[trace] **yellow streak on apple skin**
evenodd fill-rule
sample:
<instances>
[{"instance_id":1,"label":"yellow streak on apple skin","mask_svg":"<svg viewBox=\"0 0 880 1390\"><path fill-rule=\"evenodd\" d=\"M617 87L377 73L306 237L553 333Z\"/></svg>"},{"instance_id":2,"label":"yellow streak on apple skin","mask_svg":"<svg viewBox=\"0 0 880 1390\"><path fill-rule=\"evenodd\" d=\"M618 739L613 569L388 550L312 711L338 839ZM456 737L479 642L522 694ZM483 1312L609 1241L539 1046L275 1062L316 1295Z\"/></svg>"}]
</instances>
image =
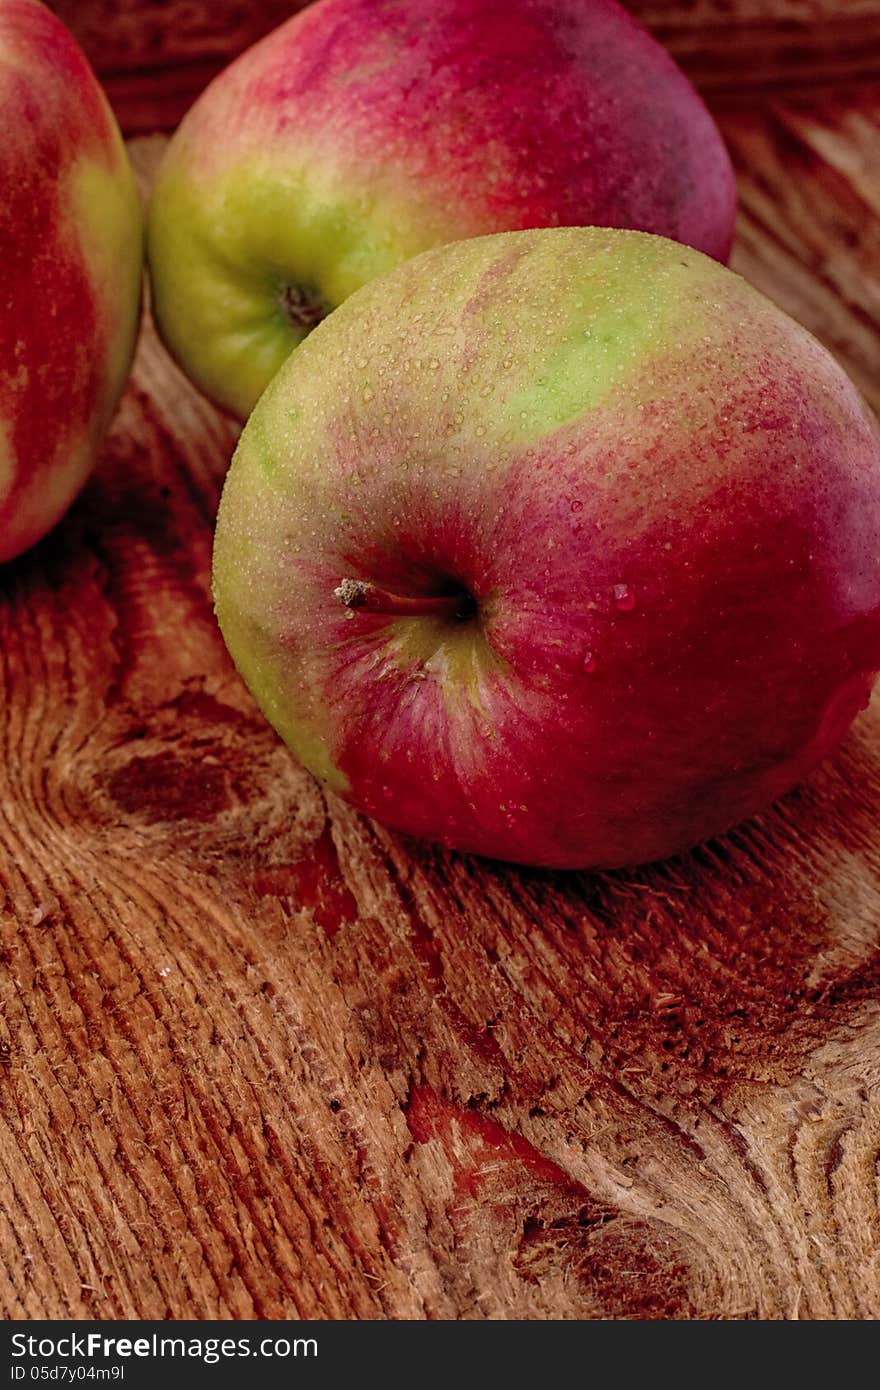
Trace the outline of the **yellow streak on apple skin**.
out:
<instances>
[{"instance_id":1,"label":"yellow streak on apple skin","mask_svg":"<svg viewBox=\"0 0 880 1390\"><path fill-rule=\"evenodd\" d=\"M53 465L36 476L32 485L16 498L15 513L16 554L42 538L63 516L89 476L95 461L95 449L90 432L81 431L74 437L67 436L59 444Z\"/></svg>"},{"instance_id":2,"label":"yellow streak on apple skin","mask_svg":"<svg viewBox=\"0 0 880 1390\"><path fill-rule=\"evenodd\" d=\"M60 519L87 477L94 459L94 447L89 427L80 420L70 421L70 430L58 440L53 458L45 460L46 466L28 478L15 499L13 524L0 535L0 563L6 562L37 541ZM18 478L20 463L13 446L9 422L0 418L0 510L4 506ZM22 364L6 383L13 396L17 388L24 391L28 383L28 369Z\"/></svg>"},{"instance_id":3,"label":"yellow streak on apple skin","mask_svg":"<svg viewBox=\"0 0 880 1390\"><path fill-rule=\"evenodd\" d=\"M67 230L72 254L82 255L89 277L103 334L102 390L88 419L70 420L67 432L59 436L54 454L26 485L16 500L13 555L40 538L60 519L86 481L119 400L129 372L138 330L143 268L143 222L139 198L125 149L107 108L113 143L110 161L81 156L69 169L67 189ZM0 505L8 493L18 466L6 429L0 435ZM94 344L73 344L70 350L82 353L97 349ZM0 538L0 560L8 558Z\"/></svg>"},{"instance_id":4,"label":"yellow streak on apple skin","mask_svg":"<svg viewBox=\"0 0 880 1390\"><path fill-rule=\"evenodd\" d=\"M104 389L94 423L96 439L103 434L118 403L130 369L139 327L144 251L143 214L132 171L119 133L107 110L113 148L110 163L82 157L73 164L69 178L70 234L76 237L87 268L107 340Z\"/></svg>"},{"instance_id":5,"label":"yellow streak on apple skin","mask_svg":"<svg viewBox=\"0 0 880 1390\"><path fill-rule=\"evenodd\" d=\"M72 422L70 432L59 440L53 459L30 479L14 499L14 527L0 536L0 564L13 558L43 537L61 518L84 483L94 463L95 449L91 430L79 421ZM0 508L2 508L14 482L19 460L13 454L7 425L0 420Z\"/></svg>"},{"instance_id":6,"label":"yellow streak on apple skin","mask_svg":"<svg viewBox=\"0 0 880 1390\"><path fill-rule=\"evenodd\" d=\"M226 595L242 588L249 589L248 568L253 559L252 548L239 530L233 543L219 557L215 551L214 583L216 611L224 639L239 672L265 716L300 762L333 790L345 795L349 788L348 780L332 759L329 737L333 723L321 717L316 707L303 718L303 708L290 699L290 693L279 680L272 661L276 636L268 603L264 605L259 594L251 595L253 602L239 604L226 601ZM244 440L235 452L240 466L247 471L254 465L248 461L249 447ZM246 510L248 499L243 494L239 505Z\"/></svg>"},{"instance_id":7,"label":"yellow streak on apple skin","mask_svg":"<svg viewBox=\"0 0 880 1390\"><path fill-rule=\"evenodd\" d=\"M9 492L14 477L15 463L9 436L9 430L5 421L0 417L0 509L1 509Z\"/></svg>"}]
</instances>

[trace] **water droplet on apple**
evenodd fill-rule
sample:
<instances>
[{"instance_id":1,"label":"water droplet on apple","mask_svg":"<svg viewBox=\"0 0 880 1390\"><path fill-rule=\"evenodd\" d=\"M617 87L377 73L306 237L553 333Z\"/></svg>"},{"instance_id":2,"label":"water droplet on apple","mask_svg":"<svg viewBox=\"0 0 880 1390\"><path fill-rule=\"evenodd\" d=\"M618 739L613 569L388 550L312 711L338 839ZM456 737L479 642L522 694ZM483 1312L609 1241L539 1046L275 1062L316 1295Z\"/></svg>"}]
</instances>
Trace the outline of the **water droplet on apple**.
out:
<instances>
[{"instance_id":1,"label":"water droplet on apple","mask_svg":"<svg viewBox=\"0 0 880 1390\"><path fill-rule=\"evenodd\" d=\"M572 513L580 512L583 508L583 503L578 499L573 499L570 503L570 509Z\"/></svg>"},{"instance_id":2,"label":"water droplet on apple","mask_svg":"<svg viewBox=\"0 0 880 1390\"><path fill-rule=\"evenodd\" d=\"M583 671L588 674L594 673L597 667L597 662L595 654L592 650L588 650L585 654L583 659L582 666Z\"/></svg>"},{"instance_id":3,"label":"water droplet on apple","mask_svg":"<svg viewBox=\"0 0 880 1390\"><path fill-rule=\"evenodd\" d=\"M614 585L613 590L613 598L615 607L620 611L625 612L631 611L635 608L636 602L635 593L629 584L625 583L619 583Z\"/></svg>"}]
</instances>

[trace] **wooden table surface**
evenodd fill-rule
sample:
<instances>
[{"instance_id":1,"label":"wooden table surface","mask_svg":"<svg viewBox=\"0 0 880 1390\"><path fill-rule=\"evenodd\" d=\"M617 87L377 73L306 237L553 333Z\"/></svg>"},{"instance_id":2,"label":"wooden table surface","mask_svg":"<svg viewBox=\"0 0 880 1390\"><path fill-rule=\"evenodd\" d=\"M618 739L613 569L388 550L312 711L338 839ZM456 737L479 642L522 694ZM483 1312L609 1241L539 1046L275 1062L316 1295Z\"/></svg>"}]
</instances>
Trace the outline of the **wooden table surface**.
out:
<instances>
[{"instance_id":1,"label":"wooden table surface","mask_svg":"<svg viewBox=\"0 0 880 1390\"><path fill-rule=\"evenodd\" d=\"M146 324L129 388L96 475L57 532L0 574L0 1305L6 1317L639 1318L880 1318L880 697L860 719L835 758L768 813L689 855L645 869L592 875L524 871L449 854L385 832L323 794L266 727L230 666L212 616L209 581L212 521L235 429L188 386ZM734 266L815 331L880 407L880 135L880 4L798 0L657 4L638 7L706 83L739 171L741 202ZM160 84L138 88L134 129L155 122ZM147 181L162 140L135 139L131 153ZM711 62L699 35L718 40ZM741 69L749 99L735 98Z\"/></svg>"}]
</instances>

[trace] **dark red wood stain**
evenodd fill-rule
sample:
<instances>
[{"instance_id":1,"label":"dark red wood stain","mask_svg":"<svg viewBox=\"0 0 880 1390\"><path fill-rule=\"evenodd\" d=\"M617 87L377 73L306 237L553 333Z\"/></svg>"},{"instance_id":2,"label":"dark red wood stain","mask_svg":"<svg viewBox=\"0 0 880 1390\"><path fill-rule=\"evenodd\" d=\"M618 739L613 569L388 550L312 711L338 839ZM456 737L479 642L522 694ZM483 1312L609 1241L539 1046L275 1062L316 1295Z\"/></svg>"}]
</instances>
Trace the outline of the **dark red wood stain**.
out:
<instances>
[{"instance_id":1,"label":"dark red wood stain","mask_svg":"<svg viewBox=\"0 0 880 1390\"><path fill-rule=\"evenodd\" d=\"M253 888L258 895L291 898L298 907L308 909L326 934L331 937L344 925L354 921L358 914L357 901L345 882L340 869L339 860L328 821L318 838L309 844L306 855L300 861L266 866L256 871L253 878Z\"/></svg>"},{"instance_id":2,"label":"dark red wood stain","mask_svg":"<svg viewBox=\"0 0 880 1390\"><path fill-rule=\"evenodd\" d=\"M438 1096L429 1085L414 1088L406 1110L407 1124L417 1144L439 1139L453 1168L457 1187L471 1196L477 1197L489 1173L497 1169L499 1163L521 1168L533 1179L563 1188L571 1195L588 1201L588 1192L570 1179L556 1163L540 1154L532 1144L519 1135L511 1133L479 1111L463 1109Z\"/></svg>"}]
</instances>

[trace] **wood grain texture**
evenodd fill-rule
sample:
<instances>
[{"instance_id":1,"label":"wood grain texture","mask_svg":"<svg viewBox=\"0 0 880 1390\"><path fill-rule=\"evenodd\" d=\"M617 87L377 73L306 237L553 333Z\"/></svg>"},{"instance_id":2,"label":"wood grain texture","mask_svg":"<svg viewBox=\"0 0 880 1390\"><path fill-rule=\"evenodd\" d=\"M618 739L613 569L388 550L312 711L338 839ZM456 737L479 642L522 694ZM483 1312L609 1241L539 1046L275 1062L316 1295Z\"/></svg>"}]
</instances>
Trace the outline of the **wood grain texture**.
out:
<instances>
[{"instance_id":1,"label":"wood grain texture","mask_svg":"<svg viewBox=\"0 0 880 1390\"><path fill-rule=\"evenodd\" d=\"M880 100L880 85L851 92L827 92L818 100L771 101L753 109L719 114L719 121L737 171L739 208L733 266L812 331L836 354L875 410L880 412Z\"/></svg>"},{"instance_id":2,"label":"wood grain texture","mask_svg":"<svg viewBox=\"0 0 880 1390\"><path fill-rule=\"evenodd\" d=\"M173 128L200 91L230 60L301 8L307 0L261 0L257 3L235 0L139 0L47 0L78 40L98 73L126 134Z\"/></svg>"},{"instance_id":3,"label":"wood grain texture","mask_svg":"<svg viewBox=\"0 0 880 1390\"><path fill-rule=\"evenodd\" d=\"M880 706L875 700L832 762L767 814L685 857L635 872L563 875L519 870L446 853L387 833L323 794L268 730L231 668L213 620L209 592L211 525L234 431L181 377L146 326L130 386L98 472L63 525L0 576L0 1305L7 1317L640 1318L875 1318L880 1316ZM725 129L740 169L743 209L735 263L821 334L877 402L877 101L867 95L820 113L798 103L730 117ZM160 143L142 140L133 149L142 172L153 167Z\"/></svg>"},{"instance_id":4,"label":"wood grain texture","mask_svg":"<svg viewBox=\"0 0 880 1390\"><path fill-rule=\"evenodd\" d=\"M713 104L748 103L761 91L880 80L880 0L623 0L627 7L658 37ZM81 42L106 88L126 134L173 129L198 93L231 58L304 6L306 0L261 0L256 5L226 0L116 0L48 0L51 6Z\"/></svg>"},{"instance_id":5,"label":"wood grain texture","mask_svg":"<svg viewBox=\"0 0 880 1390\"><path fill-rule=\"evenodd\" d=\"M732 98L738 102L750 102L758 90L777 91L782 87L812 89L818 85L875 80L880 76L880 3L876 0L622 0L631 11L655 34L709 99Z\"/></svg>"}]
</instances>

